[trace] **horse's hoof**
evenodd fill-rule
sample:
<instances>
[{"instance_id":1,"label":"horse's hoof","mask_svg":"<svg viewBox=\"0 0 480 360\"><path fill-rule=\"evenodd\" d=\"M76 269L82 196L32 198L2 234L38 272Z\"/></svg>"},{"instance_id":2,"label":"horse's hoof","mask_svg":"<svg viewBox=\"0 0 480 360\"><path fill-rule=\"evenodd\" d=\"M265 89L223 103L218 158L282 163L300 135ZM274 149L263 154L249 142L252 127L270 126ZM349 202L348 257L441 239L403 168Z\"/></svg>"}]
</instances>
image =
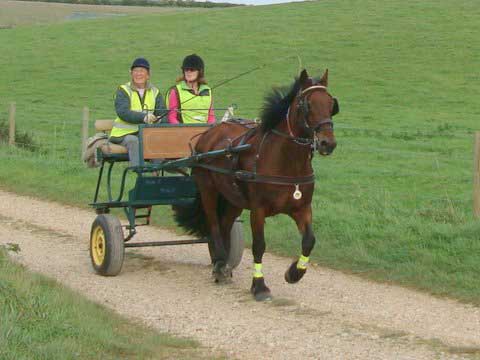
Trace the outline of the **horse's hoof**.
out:
<instances>
[{"instance_id":1,"label":"horse's hoof","mask_svg":"<svg viewBox=\"0 0 480 360\"><path fill-rule=\"evenodd\" d=\"M256 301L268 301L272 300L272 296L269 288L265 285L264 278L254 278L252 282L251 291Z\"/></svg>"},{"instance_id":2,"label":"horse's hoof","mask_svg":"<svg viewBox=\"0 0 480 360\"><path fill-rule=\"evenodd\" d=\"M266 301L270 301L272 300L272 296L270 291L266 292L261 292L254 295L255 300L261 302Z\"/></svg>"},{"instance_id":3,"label":"horse's hoof","mask_svg":"<svg viewBox=\"0 0 480 360\"><path fill-rule=\"evenodd\" d=\"M232 271L232 269L226 264L223 262L219 261L215 263L212 271L212 275L214 279L215 283L226 283L231 282L232 276L233 276Z\"/></svg>"},{"instance_id":4,"label":"horse's hoof","mask_svg":"<svg viewBox=\"0 0 480 360\"><path fill-rule=\"evenodd\" d=\"M298 269L297 266L297 260L290 265L290 266L285 273L285 280L286 282L291 284L296 283L303 277L306 272L306 269Z\"/></svg>"}]
</instances>

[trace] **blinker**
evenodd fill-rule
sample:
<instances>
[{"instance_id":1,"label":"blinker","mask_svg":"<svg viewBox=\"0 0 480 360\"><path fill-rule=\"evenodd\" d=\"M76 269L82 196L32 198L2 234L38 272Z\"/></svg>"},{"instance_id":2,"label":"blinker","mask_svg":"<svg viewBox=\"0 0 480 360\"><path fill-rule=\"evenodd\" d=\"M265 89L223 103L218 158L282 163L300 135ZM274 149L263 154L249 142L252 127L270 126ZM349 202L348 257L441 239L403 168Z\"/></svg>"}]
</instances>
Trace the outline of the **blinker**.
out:
<instances>
[{"instance_id":1,"label":"blinker","mask_svg":"<svg viewBox=\"0 0 480 360\"><path fill-rule=\"evenodd\" d=\"M338 98L333 97L333 106L331 116L333 116L339 113L340 109L339 107L339 103L337 99Z\"/></svg>"}]
</instances>

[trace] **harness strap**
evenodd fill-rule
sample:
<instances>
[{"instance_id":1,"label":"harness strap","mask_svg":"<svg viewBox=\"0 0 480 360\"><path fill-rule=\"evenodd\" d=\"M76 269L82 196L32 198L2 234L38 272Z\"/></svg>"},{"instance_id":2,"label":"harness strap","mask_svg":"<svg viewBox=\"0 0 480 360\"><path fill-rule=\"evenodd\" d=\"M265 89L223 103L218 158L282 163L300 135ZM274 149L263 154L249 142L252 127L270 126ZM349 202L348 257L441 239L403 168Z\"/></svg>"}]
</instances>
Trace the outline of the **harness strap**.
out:
<instances>
[{"instance_id":1,"label":"harness strap","mask_svg":"<svg viewBox=\"0 0 480 360\"><path fill-rule=\"evenodd\" d=\"M282 132L276 129L272 129L271 132L279 136L292 140L299 145L303 145L306 146L310 145L314 143L314 139L308 138L295 137L288 134Z\"/></svg>"},{"instance_id":2,"label":"harness strap","mask_svg":"<svg viewBox=\"0 0 480 360\"><path fill-rule=\"evenodd\" d=\"M279 185L301 185L310 184L314 183L316 175L312 174L305 176L294 177L286 176L264 175L249 171L243 170L237 170L237 171L224 168L207 164L198 163L193 165L193 166L207 169L216 172L227 175L234 176L238 181L252 182L272 184Z\"/></svg>"}]
</instances>

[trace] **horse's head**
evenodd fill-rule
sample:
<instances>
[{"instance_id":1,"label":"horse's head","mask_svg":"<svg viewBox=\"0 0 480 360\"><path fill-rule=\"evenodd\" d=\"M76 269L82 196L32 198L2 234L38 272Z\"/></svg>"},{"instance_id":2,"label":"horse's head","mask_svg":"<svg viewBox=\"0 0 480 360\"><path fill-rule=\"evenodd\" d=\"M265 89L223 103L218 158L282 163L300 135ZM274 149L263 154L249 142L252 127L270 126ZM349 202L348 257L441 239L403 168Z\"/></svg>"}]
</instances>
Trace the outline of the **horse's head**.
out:
<instances>
[{"instance_id":1,"label":"horse's head","mask_svg":"<svg viewBox=\"0 0 480 360\"><path fill-rule=\"evenodd\" d=\"M318 81L309 77L306 70L302 70L299 79L300 89L294 101L295 114L297 118L296 122L303 130L307 136L315 138L316 148L321 155L330 155L336 147L336 142L334 133L332 117L339 112L339 105L337 99L331 96L327 91L328 81L328 70L325 71L321 79Z\"/></svg>"}]
</instances>

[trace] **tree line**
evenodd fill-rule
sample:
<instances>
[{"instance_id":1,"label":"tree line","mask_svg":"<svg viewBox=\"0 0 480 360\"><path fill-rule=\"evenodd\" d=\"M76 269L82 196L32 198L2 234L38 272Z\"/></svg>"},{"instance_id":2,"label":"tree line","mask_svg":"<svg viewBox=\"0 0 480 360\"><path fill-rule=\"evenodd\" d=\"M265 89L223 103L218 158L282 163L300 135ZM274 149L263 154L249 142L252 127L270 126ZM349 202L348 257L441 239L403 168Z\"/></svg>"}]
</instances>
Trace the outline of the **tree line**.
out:
<instances>
[{"instance_id":1,"label":"tree line","mask_svg":"<svg viewBox=\"0 0 480 360\"><path fill-rule=\"evenodd\" d=\"M244 5L240 4L222 3L224 2L217 3L206 1L199 2L191 0L32 0L34 1L75 4L100 5L112 5L135 6L147 6L170 7L188 7L211 8L242 6ZM33 1L31 0L22 0L25 1Z\"/></svg>"}]
</instances>

